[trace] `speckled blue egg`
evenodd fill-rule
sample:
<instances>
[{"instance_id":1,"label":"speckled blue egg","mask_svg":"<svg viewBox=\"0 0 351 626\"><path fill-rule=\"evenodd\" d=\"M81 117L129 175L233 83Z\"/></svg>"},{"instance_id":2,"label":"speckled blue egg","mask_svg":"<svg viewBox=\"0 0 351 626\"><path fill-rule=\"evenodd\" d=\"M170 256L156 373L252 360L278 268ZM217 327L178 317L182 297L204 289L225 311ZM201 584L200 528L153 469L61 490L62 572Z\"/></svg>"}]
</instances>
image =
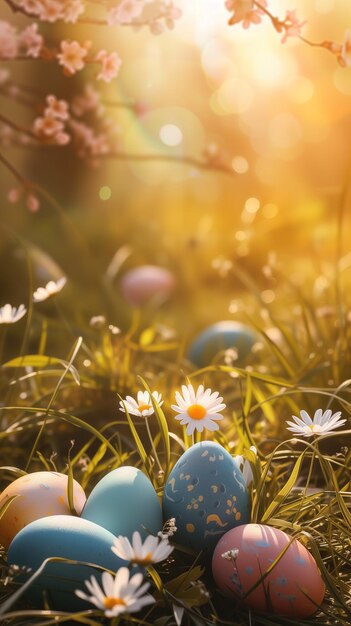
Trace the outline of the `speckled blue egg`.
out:
<instances>
[{"instance_id":1,"label":"speckled blue egg","mask_svg":"<svg viewBox=\"0 0 351 626\"><path fill-rule=\"evenodd\" d=\"M220 445L214 442L206 441L195 444L189 448L180 458L172 470L166 482L163 499L163 511L164 519L176 518L177 531L175 538L178 543L191 547L196 551L203 551L207 554L211 554L220 537L230 529L249 521L250 513L249 495L241 472L231 455Z\"/></svg>"},{"instance_id":2,"label":"speckled blue egg","mask_svg":"<svg viewBox=\"0 0 351 626\"><path fill-rule=\"evenodd\" d=\"M114 534L126 536L131 539L134 531L139 531L144 538L150 533L155 534L162 529L162 514L159 500L151 481L138 469L131 466L125 466L116 469L104 476L95 487L88 498L82 513L82 518L92 521L102 526Z\"/></svg>"},{"instance_id":3,"label":"speckled blue egg","mask_svg":"<svg viewBox=\"0 0 351 626\"><path fill-rule=\"evenodd\" d=\"M10 544L8 555L8 561L11 566L15 564L32 569L31 573L24 576L22 580L26 579L38 569L44 560L50 557L59 557L86 562L116 571L126 562L117 557L111 550L114 539L114 535L100 526L90 521L73 516L63 515L56 515L39 519L29 524L18 533ZM35 606L43 606L43 591L45 590L51 606L57 610L75 611L92 608L92 605L78 598L74 592L76 588L86 591L84 583L92 574L100 581L101 571L87 565L79 565L60 562L49 562L43 572L30 587L27 594Z\"/></svg>"},{"instance_id":4,"label":"speckled blue egg","mask_svg":"<svg viewBox=\"0 0 351 626\"><path fill-rule=\"evenodd\" d=\"M214 359L219 352L231 348L237 350L238 356L236 364L240 364L250 352L254 344L257 340L257 336L250 328L239 322L229 321L218 322L208 327L196 336L189 348L187 355L189 360L199 367L203 367L209 365Z\"/></svg>"}]
</instances>

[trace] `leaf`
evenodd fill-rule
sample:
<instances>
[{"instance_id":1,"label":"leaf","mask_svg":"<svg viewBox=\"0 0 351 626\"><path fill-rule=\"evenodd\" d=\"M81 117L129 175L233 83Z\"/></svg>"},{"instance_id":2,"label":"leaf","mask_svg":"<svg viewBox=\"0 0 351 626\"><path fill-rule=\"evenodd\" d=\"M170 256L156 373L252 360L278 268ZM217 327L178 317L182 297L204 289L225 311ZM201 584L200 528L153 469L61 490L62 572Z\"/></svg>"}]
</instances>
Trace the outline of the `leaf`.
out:
<instances>
[{"instance_id":1,"label":"leaf","mask_svg":"<svg viewBox=\"0 0 351 626\"><path fill-rule=\"evenodd\" d=\"M21 494L15 494L7 499L1 507L0 510L0 520L6 512L13 500L21 496L19 495Z\"/></svg>"},{"instance_id":2,"label":"leaf","mask_svg":"<svg viewBox=\"0 0 351 626\"><path fill-rule=\"evenodd\" d=\"M119 398L123 404L128 423L136 445L142 462L146 469L146 464L148 456L143 445L135 427L133 421L130 416L128 410L122 397L118 394Z\"/></svg>"},{"instance_id":3,"label":"leaf","mask_svg":"<svg viewBox=\"0 0 351 626\"><path fill-rule=\"evenodd\" d=\"M208 602L208 598L203 594L200 586L196 585L197 582L204 571L200 566L194 566L194 567L165 584L164 588L173 598L192 606L199 606Z\"/></svg>"},{"instance_id":4,"label":"leaf","mask_svg":"<svg viewBox=\"0 0 351 626\"><path fill-rule=\"evenodd\" d=\"M47 367L53 365L60 365L68 371L69 371L72 376L77 384L80 385L80 378L77 370L72 364L62 359L45 355L33 354L35 355L25 355L11 360L3 364L2 367L9 367L14 368L25 367L42 368Z\"/></svg>"},{"instance_id":5,"label":"leaf","mask_svg":"<svg viewBox=\"0 0 351 626\"><path fill-rule=\"evenodd\" d=\"M184 607L178 606L174 604L172 605L173 611L173 612L176 623L177 626L181 626L182 619L184 614Z\"/></svg>"},{"instance_id":6,"label":"leaf","mask_svg":"<svg viewBox=\"0 0 351 626\"><path fill-rule=\"evenodd\" d=\"M290 476L286 483L278 493L274 499L266 510L261 519L261 523L267 522L277 510L282 503L290 492L296 482L300 469L301 465L306 453L305 449L298 458L292 471Z\"/></svg>"},{"instance_id":7,"label":"leaf","mask_svg":"<svg viewBox=\"0 0 351 626\"><path fill-rule=\"evenodd\" d=\"M24 476L27 475L27 472L16 467L8 466L1 466L0 469L0 471L5 471L13 473L18 477Z\"/></svg>"},{"instance_id":8,"label":"leaf","mask_svg":"<svg viewBox=\"0 0 351 626\"><path fill-rule=\"evenodd\" d=\"M160 406L153 396L149 387L145 380L141 376L140 379L144 387L148 392L150 396L151 400L153 406L160 430L165 451L165 459L166 463L165 474L165 478L166 480L170 467L171 453L170 449L170 445L167 421L161 407Z\"/></svg>"}]
</instances>

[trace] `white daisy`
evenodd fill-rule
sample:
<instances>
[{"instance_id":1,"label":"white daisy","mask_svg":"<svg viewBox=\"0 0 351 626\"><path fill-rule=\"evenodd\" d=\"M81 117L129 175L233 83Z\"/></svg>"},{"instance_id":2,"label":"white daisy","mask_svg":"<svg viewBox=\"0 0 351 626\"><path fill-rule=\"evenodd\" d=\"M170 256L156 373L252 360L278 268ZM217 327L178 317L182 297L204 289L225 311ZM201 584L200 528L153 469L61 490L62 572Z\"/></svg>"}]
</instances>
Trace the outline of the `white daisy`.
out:
<instances>
[{"instance_id":1,"label":"white daisy","mask_svg":"<svg viewBox=\"0 0 351 626\"><path fill-rule=\"evenodd\" d=\"M60 292L66 283L67 280L66 277L63 277L56 281L56 282L51 280L47 283L45 287L39 287L33 294L33 302L40 302L44 301L50 297Z\"/></svg>"},{"instance_id":2,"label":"white daisy","mask_svg":"<svg viewBox=\"0 0 351 626\"><path fill-rule=\"evenodd\" d=\"M168 539L161 538L149 535L143 543L139 531L134 531L131 544L127 537L119 536L115 539L111 550L120 558L129 562L134 565L147 566L167 559L173 550L175 548L169 544Z\"/></svg>"},{"instance_id":3,"label":"white daisy","mask_svg":"<svg viewBox=\"0 0 351 626\"><path fill-rule=\"evenodd\" d=\"M144 606L156 601L149 593L143 594L149 587L149 583L141 584L144 576L140 573L134 574L130 579L130 574L127 567L121 567L114 577L109 573L104 571L102 575L102 587L101 589L95 577L91 575L90 580L85 581L86 586L91 595L89 595L80 590L76 590L75 593L78 597L91 603L105 612L106 617L114 617L124 613L131 613L139 611Z\"/></svg>"},{"instance_id":4,"label":"white daisy","mask_svg":"<svg viewBox=\"0 0 351 626\"><path fill-rule=\"evenodd\" d=\"M0 308L0 324L7 324L14 323L18 321L25 315L27 311L26 307L22 303L18 308L14 307L13 308L10 304L6 304Z\"/></svg>"},{"instance_id":5,"label":"white daisy","mask_svg":"<svg viewBox=\"0 0 351 626\"><path fill-rule=\"evenodd\" d=\"M345 419L340 419L341 413L340 411L333 414L331 410L329 409L323 412L322 408L315 411L313 420L305 410L301 410L300 413L301 419L293 415L294 422L286 421L289 425L288 430L292 431L295 435L299 435L305 437L310 437L316 435L328 434L337 428L343 425L347 420Z\"/></svg>"},{"instance_id":6,"label":"white daisy","mask_svg":"<svg viewBox=\"0 0 351 626\"><path fill-rule=\"evenodd\" d=\"M130 396L127 396L124 401L124 405L120 400L120 409L125 413L125 406L129 414L145 417L152 415L154 413L154 409L149 392L145 391L138 391L137 396L137 400ZM160 407L163 403L162 396L156 391L152 392L152 396Z\"/></svg>"},{"instance_id":7,"label":"white daisy","mask_svg":"<svg viewBox=\"0 0 351 626\"><path fill-rule=\"evenodd\" d=\"M220 429L216 422L224 417L218 413L225 409L226 405L222 403L223 398L219 396L217 391L212 393L211 389L204 389L203 385L199 386L196 392L191 384L182 386L182 394L177 391L175 395L177 403L176 405L172 405L172 409L179 414L174 418L181 421L180 423L187 426L186 431L188 435L192 435L195 429L201 433L206 428L211 431Z\"/></svg>"}]
</instances>

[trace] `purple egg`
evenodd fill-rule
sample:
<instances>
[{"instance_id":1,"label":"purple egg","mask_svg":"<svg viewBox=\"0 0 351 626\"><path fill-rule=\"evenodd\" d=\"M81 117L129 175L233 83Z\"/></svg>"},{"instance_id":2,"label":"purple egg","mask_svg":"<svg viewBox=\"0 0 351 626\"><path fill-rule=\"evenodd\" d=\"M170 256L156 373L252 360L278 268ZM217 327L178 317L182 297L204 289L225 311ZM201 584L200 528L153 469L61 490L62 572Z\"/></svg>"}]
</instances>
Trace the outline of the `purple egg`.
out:
<instances>
[{"instance_id":1,"label":"purple egg","mask_svg":"<svg viewBox=\"0 0 351 626\"><path fill-rule=\"evenodd\" d=\"M176 281L172 273L161 267L150 265L144 265L128 271L123 277L121 281L121 287L124 298L132 305L137 306L145 304L152 299L163 301L171 294L175 287Z\"/></svg>"}]
</instances>

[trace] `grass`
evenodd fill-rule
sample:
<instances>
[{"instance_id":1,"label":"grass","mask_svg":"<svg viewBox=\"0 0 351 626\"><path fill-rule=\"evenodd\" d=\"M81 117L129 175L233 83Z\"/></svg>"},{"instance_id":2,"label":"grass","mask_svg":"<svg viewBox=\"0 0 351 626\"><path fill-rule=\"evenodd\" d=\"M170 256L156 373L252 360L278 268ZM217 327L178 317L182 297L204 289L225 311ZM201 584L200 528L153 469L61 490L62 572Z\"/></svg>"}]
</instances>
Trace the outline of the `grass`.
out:
<instances>
[{"instance_id":1,"label":"grass","mask_svg":"<svg viewBox=\"0 0 351 626\"><path fill-rule=\"evenodd\" d=\"M140 613L111 620L112 626L125 623L164 626L178 625L183 608L182 624L242 626L295 626L321 624L348 625L351 612L351 461L350 430L345 429L313 441L289 438L285 420L303 408L313 413L319 407L342 410L344 417L351 414L350 345L351 323L346 314L348 306L344 276L316 303L308 287L304 290L277 273L277 297L271 305L264 302L259 287L248 273L234 263L230 271L246 288L240 319L258 332L259 340L245 363L238 363L230 352L218 355L216 362L196 371L185 357L185 341L178 331L174 337L166 333L150 309L145 318L136 313L129 326L121 331L100 318L92 325L72 323L77 314L48 308L46 314L30 309L22 336L13 327L3 332L1 377L2 399L0 445L2 464L0 477L3 486L27 472L52 469L69 475L69 498L72 507L72 477L88 492L108 471L126 464L140 468L149 477L160 497L168 474L182 452L193 443L172 417L171 405L175 392L187 379L195 385L202 383L219 391L228 407L219 431L210 436L232 454L243 454L249 461L253 475L251 489L253 522L268 524L298 538L312 551L327 587L325 600L314 616L304 620L254 612L225 597L215 588L210 574L196 554L177 545L169 561L149 569L148 574L156 604ZM78 623L92 625L110 623L100 612L93 610L71 615L53 611L48 605L41 609L31 607L27 600L16 596L21 587L7 567L5 550L1 553L1 625ZM117 400L140 389L159 390L165 401L162 408L154 403L155 415L146 422L119 410ZM253 445L258 449L257 456L248 449ZM63 356L61 347L67 345L67 354Z\"/></svg>"}]
</instances>

